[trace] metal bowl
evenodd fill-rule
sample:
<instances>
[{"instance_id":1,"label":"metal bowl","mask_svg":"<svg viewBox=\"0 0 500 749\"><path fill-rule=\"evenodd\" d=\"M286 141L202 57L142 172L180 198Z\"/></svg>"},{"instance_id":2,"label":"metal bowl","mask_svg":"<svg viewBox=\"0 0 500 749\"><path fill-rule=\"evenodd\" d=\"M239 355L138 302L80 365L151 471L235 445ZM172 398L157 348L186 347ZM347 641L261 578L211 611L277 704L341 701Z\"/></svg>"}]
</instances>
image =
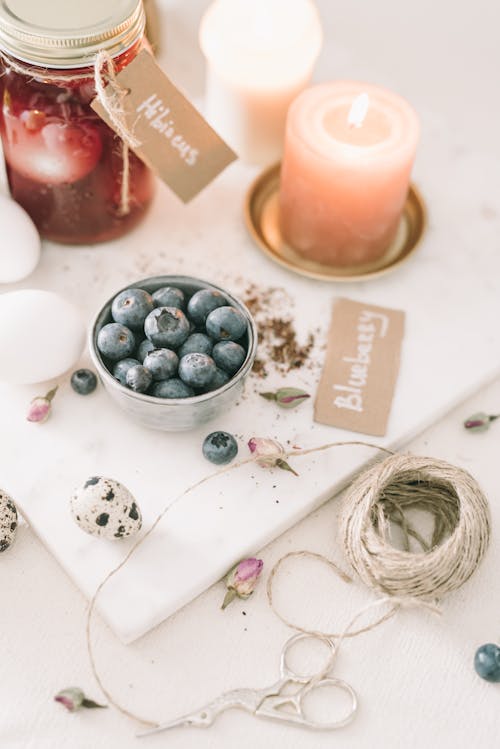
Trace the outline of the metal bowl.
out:
<instances>
[{"instance_id":1,"label":"metal bowl","mask_svg":"<svg viewBox=\"0 0 500 749\"><path fill-rule=\"evenodd\" d=\"M235 403L242 391L245 379L251 370L257 350L257 330L254 320L245 305L233 296L228 291L213 284L188 276L165 275L152 277L129 284L122 289L116 291L97 314L90 329L89 346L91 357L106 391L124 411L138 423L149 428L166 431L186 431L197 427L226 412ZM236 374L222 387L208 393L184 399L164 399L134 392L117 381L108 369L97 347L97 335L102 327L112 321L111 312L112 301L121 291L132 287L145 289L151 293L165 285L177 286L189 297L201 289L216 290L225 296L229 305L235 307L245 315L248 325L245 343L247 350L246 359Z\"/></svg>"}]
</instances>

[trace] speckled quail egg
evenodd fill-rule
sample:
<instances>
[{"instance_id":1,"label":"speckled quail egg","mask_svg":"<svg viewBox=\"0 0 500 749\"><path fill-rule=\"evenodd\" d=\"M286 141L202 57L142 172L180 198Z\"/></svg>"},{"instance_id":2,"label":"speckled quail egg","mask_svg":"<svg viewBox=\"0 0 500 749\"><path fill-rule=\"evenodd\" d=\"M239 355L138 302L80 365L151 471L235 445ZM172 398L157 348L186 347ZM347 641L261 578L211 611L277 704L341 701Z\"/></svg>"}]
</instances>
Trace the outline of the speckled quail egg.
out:
<instances>
[{"instance_id":1,"label":"speckled quail egg","mask_svg":"<svg viewBox=\"0 0 500 749\"><path fill-rule=\"evenodd\" d=\"M10 496L1 490L0 491L0 552L6 551L10 547L14 540L17 530L17 511L14 503Z\"/></svg>"},{"instance_id":2,"label":"speckled quail egg","mask_svg":"<svg viewBox=\"0 0 500 749\"><path fill-rule=\"evenodd\" d=\"M76 523L82 530L91 535L112 540L134 536L140 530L142 523L142 518L140 510L133 496L127 488L115 480L99 476L89 477L84 484L75 491L70 501L71 513Z\"/></svg>"}]
</instances>

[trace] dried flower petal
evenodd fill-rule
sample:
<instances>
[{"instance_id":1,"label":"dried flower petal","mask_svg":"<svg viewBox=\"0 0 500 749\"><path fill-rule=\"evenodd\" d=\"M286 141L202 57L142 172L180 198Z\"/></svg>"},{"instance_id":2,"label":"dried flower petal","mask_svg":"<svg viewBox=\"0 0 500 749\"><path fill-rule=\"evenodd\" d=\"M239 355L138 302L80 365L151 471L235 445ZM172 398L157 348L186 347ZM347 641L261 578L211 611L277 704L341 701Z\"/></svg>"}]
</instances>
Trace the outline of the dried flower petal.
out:
<instances>
[{"instance_id":1,"label":"dried flower petal","mask_svg":"<svg viewBox=\"0 0 500 749\"><path fill-rule=\"evenodd\" d=\"M44 423L49 417L51 410L51 403L58 389L57 386L52 389L44 396L40 396L36 397L31 401L26 418L28 421L36 423Z\"/></svg>"},{"instance_id":2,"label":"dried flower petal","mask_svg":"<svg viewBox=\"0 0 500 749\"><path fill-rule=\"evenodd\" d=\"M482 432L486 431L490 428L491 422L497 419L500 415L489 415L483 412L479 412L474 414L466 420L464 422L464 427L468 430L474 432Z\"/></svg>"},{"instance_id":3,"label":"dried flower petal","mask_svg":"<svg viewBox=\"0 0 500 749\"><path fill-rule=\"evenodd\" d=\"M70 712L75 712L83 708L105 708L108 706L99 704L85 697L84 693L79 687L71 687L61 690L53 699L61 704Z\"/></svg>"},{"instance_id":4,"label":"dried flower petal","mask_svg":"<svg viewBox=\"0 0 500 749\"><path fill-rule=\"evenodd\" d=\"M238 563L227 575L225 579L227 590L221 609L225 609L236 597L246 599L251 595L255 588L263 567L263 561L255 558L247 558Z\"/></svg>"},{"instance_id":5,"label":"dried flower petal","mask_svg":"<svg viewBox=\"0 0 500 749\"><path fill-rule=\"evenodd\" d=\"M256 580L260 574L263 567L263 561L255 558L248 558L243 560L236 566L234 578L238 584Z\"/></svg>"},{"instance_id":6,"label":"dried flower petal","mask_svg":"<svg viewBox=\"0 0 500 749\"><path fill-rule=\"evenodd\" d=\"M311 396L302 389L290 387L279 388L276 392L264 392L259 394L267 400L274 401L282 408L294 408Z\"/></svg>"},{"instance_id":7,"label":"dried flower petal","mask_svg":"<svg viewBox=\"0 0 500 749\"><path fill-rule=\"evenodd\" d=\"M273 467L276 463L277 459L284 457L286 454L282 445L274 439L266 438L252 437L248 443L249 450L258 457L257 463L263 467Z\"/></svg>"},{"instance_id":8,"label":"dried flower petal","mask_svg":"<svg viewBox=\"0 0 500 749\"><path fill-rule=\"evenodd\" d=\"M54 701L61 703L68 711L73 712L77 710L81 707L83 700L83 692L80 693L80 690L69 688L71 689L63 690L54 697Z\"/></svg>"},{"instance_id":9,"label":"dried flower petal","mask_svg":"<svg viewBox=\"0 0 500 749\"><path fill-rule=\"evenodd\" d=\"M249 440L248 445L250 452L254 454L257 458L257 463L262 467L278 467L293 473L294 475L298 476L294 469L285 461L286 453L282 445L275 440L268 438L262 438L254 437Z\"/></svg>"}]
</instances>

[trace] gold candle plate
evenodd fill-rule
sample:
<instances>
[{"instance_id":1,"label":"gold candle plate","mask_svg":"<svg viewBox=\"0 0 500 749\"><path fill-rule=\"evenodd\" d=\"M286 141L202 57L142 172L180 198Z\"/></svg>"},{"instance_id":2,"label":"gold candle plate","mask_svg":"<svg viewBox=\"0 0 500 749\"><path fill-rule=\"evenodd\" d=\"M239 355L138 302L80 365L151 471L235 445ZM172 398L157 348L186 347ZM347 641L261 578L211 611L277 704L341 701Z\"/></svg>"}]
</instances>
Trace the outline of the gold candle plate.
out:
<instances>
[{"instance_id":1,"label":"gold candle plate","mask_svg":"<svg viewBox=\"0 0 500 749\"><path fill-rule=\"evenodd\" d=\"M413 255L424 233L427 221L425 204L417 188L412 184L409 190L398 232L394 241L381 258L369 264L342 267L323 264L306 258L286 243L280 231L279 210L280 163L267 169L253 182L248 191L245 204L245 221L250 234L260 249L277 263L294 272L307 277L324 281L341 282L363 281L372 279L394 270Z\"/></svg>"}]
</instances>

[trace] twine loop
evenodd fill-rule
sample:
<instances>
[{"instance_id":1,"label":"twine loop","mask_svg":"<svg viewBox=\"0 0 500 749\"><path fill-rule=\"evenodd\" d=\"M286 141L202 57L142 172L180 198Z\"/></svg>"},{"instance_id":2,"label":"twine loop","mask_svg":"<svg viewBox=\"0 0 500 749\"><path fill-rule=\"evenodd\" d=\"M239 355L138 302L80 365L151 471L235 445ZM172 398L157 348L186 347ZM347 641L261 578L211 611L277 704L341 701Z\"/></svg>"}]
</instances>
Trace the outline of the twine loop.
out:
<instances>
[{"instance_id":1,"label":"twine loop","mask_svg":"<svg viewBox=\"0 0 500 749\"><path fill-rule=\"evenodd\" d=\"M113 125L115 131L122 140L122 156L123 164L120 197L119 215L124 216L130 214L130 158L129 149L138 147L141 143L131 132L126 122L125 115L124 101L129 92L118 83L113 60L107 52L102 50L96 56L94 67L94 79L97 96Z\"/></svg>"},{"instance_id":2,"label":"twine loop","mask_svg":"<svg viewBox=\"0 0 500 749\"><path fill-rule=\"evenodd\" d=\"M106 51L99 51L96 57L94 67L94 79L96 92L100 102L104 108L110 119L116 132L125 144L130 148L138 147L141 143L133 134L128 127L125 117L124 101L129 92L118 83L114 64L113 60Z\"/></svg>"}]
</instances>

